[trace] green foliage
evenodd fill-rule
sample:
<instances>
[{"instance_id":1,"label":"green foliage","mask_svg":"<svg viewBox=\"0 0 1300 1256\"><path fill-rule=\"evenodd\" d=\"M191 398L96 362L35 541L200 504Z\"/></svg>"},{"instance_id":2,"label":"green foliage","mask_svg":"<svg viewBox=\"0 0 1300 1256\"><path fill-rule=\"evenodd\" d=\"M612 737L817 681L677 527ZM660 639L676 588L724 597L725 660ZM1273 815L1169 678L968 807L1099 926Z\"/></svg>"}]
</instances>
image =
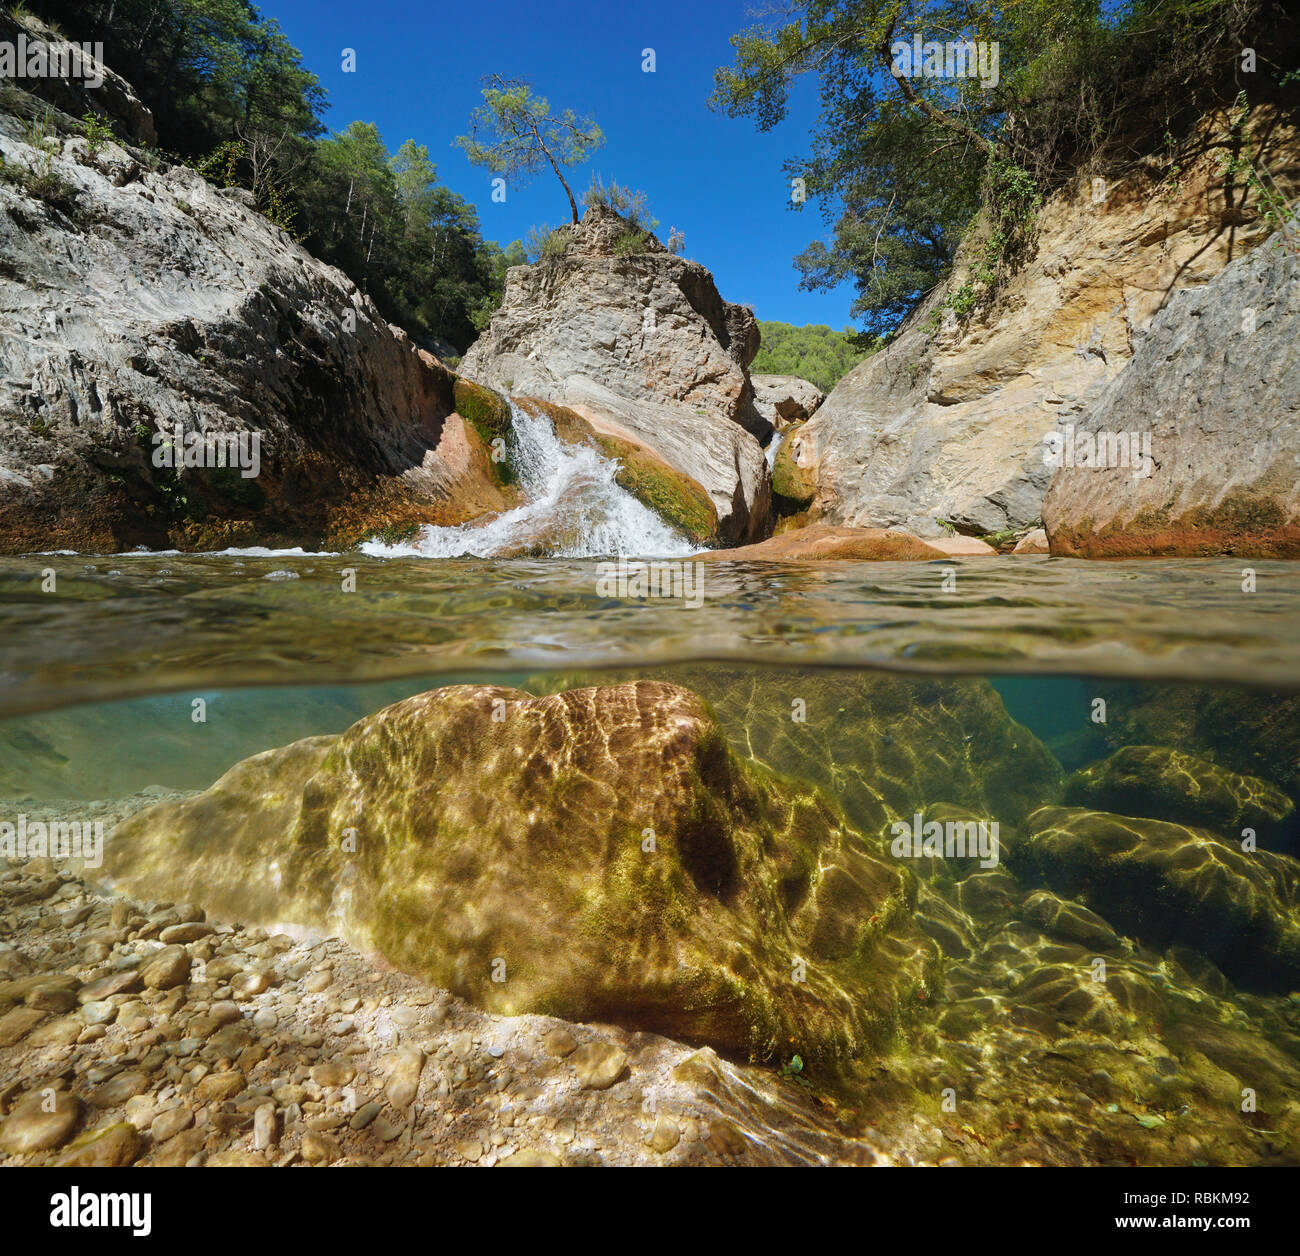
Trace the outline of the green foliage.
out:
<instances>
[{"instance_id":1,"label":"green foliage","mask_svg":"<svg viewBox=\"0 0 1300 1256\"><path fill-rule=\"evenodd\" d=\"M573 224L579 221L577 202L560 168L579 164L605 143L601 129L590 117L579 117L570 109L553 114L546 98L535 95L529 83L496 74L486 77L482 91L485 103L471 112L470 133L455 140L471 161L520 186L548 165L562 185L569 202Z\"/></svg>"},{"instance_id":2,"label":"green foliage","mask_svg":"<svg viewBox=\"0 0 1300 1256\"><path fill-rule=\"evenodd\" d=\"M115 138L112 127L106 120L102 119L91 110L87 110L83 115L82 120L83 131L87 140L90 157L94 159L103 145Z\"/></svg>"},{"instance_id":3,"label":"green foliage","mask_svg":"<svg viewBox=\"0 0 1300 1256\"><path fill-rule=\"evenodd\" d=\"M648 232L639 230L631 230L621 233L616 239L614 245L614 251L617 256L628 256L646 251L648 245L652 237Z\"/></svg>"},{"instance_id":4,"label":"green foliage","mask_svg":"<svg viewBox=\"0 0 1300 1256\"><path fill-rule=\"evenodd\" d=\"M889 332L948 274L958 245L984 208L993 219L976 279L990 289L1015 267L1028 246L1027 217L1043 196L1078 167L1111 149L1122 162L1165 130L1184 131L1212 100L1221 100L1241 48L1278 46L1267 0L1134 0L1115 6L1091 0L802 0L766 22L734 36L735 62L716 71L713 107L768 130L785 118L792 84L804 74L816 80L822 111L809 153L785 166L819 205L832 237L812 244L796 258L806 288L830 288L851 280L857 292L853 313L871 333ZM999 52L997 76L897 76L892 73L895 42L910 44L914 34L926 40L996 42Z\"/></svg>"},{"instance_id":5,"label":"green foliage","mask_svg":"<svg viewBox=\"0 0 1300 1256\"><path fill-rule=\"evenodd\" d=\"M566 254L572 229L571 224L564 224L554 229L545 224L528 228L524 244L526 256L531 263L550 263L558 260Z\"/></svg>"},{"instance_id":6,"label":"green foliage","mask_svg":"<svg viewBox=\"0 0 1300 1256\"><path fill-rule=\"evenodd\" d=\"M1273 230L1280 229L1287 233L1300 232L1300 212L1281 192L1249 137L1247 129L1251 108L1246 92L1242 90L1236 97L1229 121L1229 132L1224 150L1217 155L1220 171L1227 186L1242 185L1249 196L1253 197L1259 217Z\"/></svg>"},{"instance_id":7,"label":"green foliage","mask_svg":"<svg viewBox=\"0 0 1300 1256\"><path fill-rule=\"evenodd\" d=\"M840 379L879 345L866 342L849 328L838 332L825 325L797 326L779 322L764 321L759 323L761 347L749 369L752 374L793 375L810 381L827 394Z\"/></svg>"},{"instance_id":8,"label":"green foliage","mask_svg":"<svg viewBox=\"0 0 1300 1256\"><path fill-rule=\"evenodd\" d=\"M641 232L652 232L659 226L658 220L651 216L648 209L647 197L644 191L631 189L612 180L606 185L600 174L596 173L581 200L584 207L599 205L617 212L628 221L631 228Z\"/></svg>"}]
</instances>

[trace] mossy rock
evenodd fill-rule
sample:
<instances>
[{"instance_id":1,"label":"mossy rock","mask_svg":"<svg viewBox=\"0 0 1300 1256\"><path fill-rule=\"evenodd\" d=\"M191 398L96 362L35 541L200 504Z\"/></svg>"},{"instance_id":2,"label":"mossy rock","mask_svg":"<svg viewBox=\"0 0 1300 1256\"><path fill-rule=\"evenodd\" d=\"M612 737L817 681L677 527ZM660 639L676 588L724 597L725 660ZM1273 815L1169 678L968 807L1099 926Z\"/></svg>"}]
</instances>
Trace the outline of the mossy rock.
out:
<instances>
[{"instance_id":1,"label":"mossy rock","mask_svg":"<svg viewBox=\"0 0 1300 1256\"><path fill-rule=\"evenodd\" d=\"M1058 894L1083 901L1119 929L1158 947L1181 943L1205 953L1232 981L1249 990L1286 992L1300 988L1300 862L1263 850L1248 852L1203 828L1079 808L1047 807L1028 817L1023 864Z\"/></svg>"},{"instance_id":2,"label":"mossy rock","mask_svg":"<svg viewBox=\"0 0 1300 1256\"><path fill-rule=\"evenodd\" d=\"M453 388L455 409L477 434L489 451L493 451L495 441L500 440L507 443L512 429L512 415L509 402L498 393L456 375ZM513 485L517 477L508 457L489 459L501 487Z\"/></svg>"},{"instance_id":3,"label":"mossy rock","mask_svg":"<svg viewBox=\"0 0 1300 1256\"><path fill-rule=\"evenodd\" d=\"M1068 782L1065 796L1068 803L1128 815L1141 815L1213 829L1226 837L1240 839L1243 829L1249 828L1266 844L1294 814L1294 803L1280 789L1258 778L1233 772L1197 755L1166 747L1135 745L1121 748L1109 757L1075 774Z\"/></svg>"},{"instance_id":4,"label":"mossy rock","mask_svg":"<svg viewBox=\"0 0 1300 1256\"><path fill-rule=\"evenodd\" d=\"M791 427L777 452L772 469L772 491L779 504L793 510L800 510L810 505L816 493L816 468L801 467L794 461L793 452L796 437L804 425L802 423Z\"/></svg>"},{"instance_id":5,"label":"mossy rock","mask_svg":"<svg viewBox=\"0 0 1300 1256\"><path fill-rule=\"evenodd\" d=\"M558 437L570 444L593 444L603 455L619 464L615 482L693 543L706 545L716 541L718 522L716 509L707 492L697 481L672 467L646 447L598 430L584 418L566 407L532 398L522 398L520 404L550 417Z\"/></svg>"},{"instance_id":6,"label":"mossy rock","mask_svg":"<svg viewBox=\"0 0 1300 1256\"><path fill-rule=\"evenodd\" d=\"M213 913L251 923L286 921L332 930L496 1014L544 1013L576 1020L605 1020L764 1060L797 1052L810 1061L848 1061L886 1048L900 1024L918 1014L911 993L940 977L940 953L911 921L917 883L911 872L876 854L814 787L785 780L734 755L707 705L685 688L642 681L538 697L496 686L452 686L408 699L362 720L341 736L308 739L239 763L202 795L143 811L117 827L109 849L110 870L125 888L174 899L197 898Z\"/></svg>"}]
</instances>

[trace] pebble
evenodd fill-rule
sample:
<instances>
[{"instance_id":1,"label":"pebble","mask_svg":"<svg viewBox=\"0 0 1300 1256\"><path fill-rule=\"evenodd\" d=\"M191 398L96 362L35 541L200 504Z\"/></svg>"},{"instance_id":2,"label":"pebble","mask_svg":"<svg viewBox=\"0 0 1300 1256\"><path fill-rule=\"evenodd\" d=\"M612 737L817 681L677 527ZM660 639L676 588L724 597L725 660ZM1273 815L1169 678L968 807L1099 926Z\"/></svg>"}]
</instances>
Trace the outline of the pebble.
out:
<instances>
[{"instance_id":1,"label":"pebble","mask_svg":"<svg viewBox=\"0 0 1300 1256\"><path fill-rule=\"evenodd\" d=\"M148 959L143 966L141 972L141 979L146 988L160 990L168 990L187 982L190 973L191 961L188 953L183 946L167 946Z\"/></svg>"},{"instance_id":2,"label":"pebble","mask_svg":"<svg viewBox=\"0 0 1300 1256\"><path fill-rule=\"evenodd\" d=\"M131 1098L141 1094L150 1087L151 1081L149 1074L141 1070L126 1070L115 1075L96 1087L90 1101L97 1108L106 1109L122 1106Z\"/></svg>"},{"instance_id":3,"label":"pebble","mask_svg":"<svg viewBox=\"0 0 1300 1256\"><path fill-rule=\"evenodd\" d=\"M382 1104L373 1100L361 1106L354 1114L349 1122L350 1129L360 1130L365 1128L380 1114Z\"/></svg>"},{"instance_id":4,"label":"pebble","mask_svg":"<svg viewBox=\"0 0 1300 1256\"><path fill-rule=\"evenodd\" d=\"M130 1165L141 1155L144 1145L139 1131L130 1122L120 1122L97 1129L79 1137L57 1161L58 1167L92 1168L123 1167Z\"/></svg>"},{"instance_id":5,"label":"pebble","mask_svg":"<svg viewBox=\"0 0 1300 1256\"><path fill-rule=\"evenodd\" d=\"M332 1089L339 1089L349 1084L356 1076L356 1069L346 1062L331 1062L318 1065L312 1068L310 1072L311 1080L320 1086Z\"/></svg>"},{"instance_id":6,"label":"pebble","mask_svg":"<svg viewBox=\"0 0 1300 1256\"><path fill-rule=\"evenodd\" d=\"M309 1130L302 1136L300 1147L302 1157L309 1164L328 1164L342 1156L341 1147L337 1140L328 1134Z\"/></svg>"},{"instance_id":7,"label":"pebble","mask_svg":"<svg viewBox=\"0 0 1300 1256\"><path fill-rule=\"evenodd\" d=\"M596 1041L578 1048L570 1057L570 1063L575 1070L582 1086L589 1089L604 1090L615 1084L626 1071L628 1063L626 1054L614 1044Z\"/></svg>"},{"instance_id":8,"label":"pebble","mask_svg":"<svg viewBox=\"0 0 1300 1256\"><path fill-rule=\"evenodd\" d=\"M390 1056L386 1062L388 1077L386 1096L390 1105L397 1110L408 1107L416 1098L426 1057L421 1049L414 1047L405 1047Z\"/></svg>"},{"instance_id":9,"label":"pebble","mask_svg":"<svg viewBox=\"0 0 1300 1256\"><path fill-rule=\"evenodd\" d=\"M275 1145L278 1139L276 1109L274 1103L267 1102L257 1107L254 1113L253 1133L255 1149L264 1151Z\"/></svg>"},{"instance_id":10,"label":"pebble","mask_svg":"<svg viewBox=\"0 0 1300 1256\"><path fill-rule=\"evenodd\" d=\"M159 1114L155 1117L150 1126L150 1134L155 1144L166 1142L194 1124L194 1112L187 1107L181 1106Z\"/></svg>"},{"instance_id":11,"label":"pebble","mask_svg":"<svg viewBox=\"0 0 1300 1256\"><path fill-rule=\"evenodd\" d=\"M79 1119L82 1106L77 1096L60 1091L48 1095L38 1092L23 1100L9 1115L0 1128L0 1150L11 1155L19 1155L56 1148L64 1144L71 1135Z\"/></svg>"}]
</instances>

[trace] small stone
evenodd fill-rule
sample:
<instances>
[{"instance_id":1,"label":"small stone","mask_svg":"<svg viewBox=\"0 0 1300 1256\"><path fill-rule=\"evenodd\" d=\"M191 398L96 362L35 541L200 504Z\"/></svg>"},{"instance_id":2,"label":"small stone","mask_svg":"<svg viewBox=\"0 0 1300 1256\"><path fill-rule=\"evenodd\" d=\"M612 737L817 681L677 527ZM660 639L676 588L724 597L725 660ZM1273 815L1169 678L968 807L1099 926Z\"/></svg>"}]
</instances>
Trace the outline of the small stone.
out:
<instances>
[{"instance_id":1,"label":"small stone","mask_svg":"<svg viewBox=\"0 0 1300 1256\"><path fill-rule=\"evenodd\" d=\"M208 1014L218 1026L235 1023L242 1019L243 1013L235 1002L224 999L213 1004Z\"/></svg>"},{"instance_id":2,"label":"small stone","mask_svg":"<svg viewBox=\"0 0 1300 1256\"><path fill-rule=\"evenodd\" d=\"M265 1151L276 1143L278 1136L275 1104L268 1101L255 1109L253 1127L254 1147L260 1151Z\"/></svg>"},{"instance_id":3,"label":"small stone","mask_svg":"<svg viewBox=\"0 0 1300 1256\"><path fill-rule=\"evenodd\" d=\"M168 1140L161 1150L155 1152L151 1163L159 1167L183 1167L200 1155L206 1140L205 1132L197 1129L187 1128L177 1135Z\"/></svg>"},{"instance_id":4,"label":"small stone","mask_svg":"<svg viewBox=\"0 0 1300 1256\"><path fill-rule=\"evenodd\" d=\"M483 1154L483 1146L476 1140L457 1140L455 1147L458 1154L471 1163L477 1162Z\"/></svg>"},{"instance_id":5,"label":"small stone","mask_svg":"<svg viewBox=\"0 0 1300 1256\"><path fill-rule=\"evenodd\" d=\"M423 1051L416 1047L404 1047L387 1060L388 1076L386 1094L389 1104L396 1109L402 1109L414 1102L418 1092L420 1080L426 1057Z\"/></svg>"},{"instance_id":6,"label":"small stone","mask_svg":"<svg viewBox=\"0 0 1300 1256\"><path fill-rule=\"evenodd\" d=\"M340 1089L350 1083L356 1077L356 1069L346 1062L326 1062L315 1066L310 1071L311 1080L320 1086L332 1089Z\"/></svg>"},{"instance_id":7,"label":"small stone","mask_svg":"<svg viewBox=\"0 0 1300 1256\"><path fill-rule=\"evenodd\" d=\"M589 1089L607 1089L616 1083L627 1069L627 1056L621 1049L611 1043L597 1041L583 1045L573 1052L570 1059L582 1086Z\"/></svg>"},{"instance_id":8,"label":"small stone","mask_svg":"<svg viewBox=\"0 0 1300 1256\"><path fill-rule=\"evenodd\" d=\"M341 1156L341 1147L337 1140L328 1134L309 1130L302 1135L300 1147L302 1157L309 1164L329 1164Z\"/></svg>"},{"instance_id":9,"label":"small stone","mask_svg":"<svg viewBox=\"0 0 1300 1256\"><path fill-rule=\"evenodd\" d=\"M205 924L197 922L173 924L163 929L159 935L159 940L168 945L193 943L212 933L212 928Z\"/></svg>"},{"instance_id":10,"label":"small stone","mask_svg":"<svg viewBox=\"0 0 1300 1256\"><path fill-rule=\"evenodd\" d=\"M108 1109L124 1105L131 1098L141 1094L150 1088L151 1079L148 1073L138 1069L120 1072L97 1087L89 1101L97 1108Z\"/></svg>"},{"instance_id":11,"label":"small stone","mask_svg":"<svg viewBox=\"0 0 1300 1256\"><path fill-rule=\"evenodd\" d=\"M38 1092L25 1099L13 1110L0 1127L0 1151L10 1155L20 1155L60 1147L71 1135L81 1114L81 1104L75 1095L60 1091L47 1094Z\"/></svg>"},{"instance_id":12,"label":"small stone","mask_svg":"<svg viewBox=\"0 0 1300 1256\"><path fill-rule=\"evenodd\" d=\"M306 992L312 994L322 993L328 989L333 981L333 972L327 969L323 971L311 973L303 980L303 987Z\"/></svg>"},{"instance_id":13,"label":"small stone","mask_svg":"<svg viewBox=\"0 0 1300 1256\"><path fill-rule=\"evenodd\" d=\"M8 1047L22 1039L38 1024L45 1019L48 1013L40 1009L21 1005L11 1009L0 1018L0 1047Z\"/></svg>"},{"instance_id":14,"label":"small stone","mask_svg":"<svg viewBox=\"0 0 1300 1256\"><path fill-rule=\"evenodd\" d=\"M496 1167L562 1167L563 1161L553 1153L546 1151L530 1149L520 1149L498 1161Z\"/></svg>"},{"instance_id":15,"label":"small stone","mask_svg":"<svg viewBox=\"0 0 1300 1256\"><path fill-rule=\"evenodd\" d=\"M232 957L220 957L207 963L205 970L205 977L207 981L214 983L220 983L228 980L238 975L244 971L245 964L242 960Z\"/></svg>"},{"instance_id":16,"label":"small stone","mask_svg":"<svg viewBox=\"0 0 1300 1256\"><path fill-rule=\"evenodd\" d=\"M78 999L83 1004L105 1000L117 994L132 993L138 992L142 987L141 974L138 969L126 969L92 981L81 988L78 992Z\"/></svg>"},{"instance_id":17,"label":"small stone","mask_svg":"<svg viewBox=\"0 0 1300 1256\"><path fill-rule=\"evenodd\" d=\"M354 1130L364 1129L378 1116L382 1105L376 1101L370 1101L358 1109L349 1122L350 1128Z\"/></svg>"},{"instance_id":18,"label":"small stone","mask_svg":"<svg viewBox=\"0 0 1300 1256\"><path fill-rule=\"evenodd\" d=\"M676 1122L664 1114L659 1114L656 1118L655 1124L648 1140L648 1144L652 1150L659 1154L663 1154L673 1149L679 1143L681 1135L680 1130Z\"/></svg>"},{"instance_id":19,"label":"small stone","mask_svg":"<svg viewBox=\"0 0 1300 1256\"><path fill-rule=\"evenodd\" d=\"M254 970L238 975L231 984L235 997L239 999L250 999L265 992L272 984L271 976L263 970Z\"/></svg>"},{"instance_id":20,"label":"small stone","mask_svg":"<svg viewBox=\"0 0 1300 1256\"><path fill-rule=\"evenodd\" d=\"M238 1068L210 1074L203 1078L195 1088L195 1096L202 1103L225 1100L239 1093L245 1086L245 1076Z\"/></svg>"},{"instance_id":21,"label":"small stone","mask_svg":"<svg viewBox=\"0 0 1300 1256\"><path fill-rule=\"evenodd\" d=\"M118 1015L118 1007L109 1000L100 1000L83 1004L81 1011L82 1020L86 1025L107 1024L112 1022Z\"/></svg>"},{"instance_id":22,"label":"small stone","mask_svg":"<svg viewBox=\"0 0 1300 1256\"><path fill-rule=\"evenodd\" d=\"M255 1028L262 1032L269 1032L275 1029L278 1023L278 1016L269 1008L258 1009L251 1020Z\"/></svg>"},{"instance_id":23,"label":"small stone","mask_svg":"<svg viewBox=\"0 0 1300 1256\"><path fill-rule=\"evenodd\" d=\"M560 1058L566 1057L574 1052L578 1046L576 1038L565 1027L557 1027L546 1034L543 1040L545 1050L553 1057Z\"/></svg>"},{"instance_id":24,"label":"small stone","mask_svg":"<svg viewBox=\"0 0 1300 1256\"><path fill-rule=\"evenodd\" d=\"M191 961L188 952L181 946L167 946L149 958L141 968L141 978L146 989L168 990L187 982L190 973Z\"/></svg>"},{"instance_id":25,"label":"small stone","mask_svg":"<svg viewBox=\"0 0 1300 1256\"><path fill-rule=\"evenodd\" d=\"M155 1144L160 1144L171 1139L194 1124L194 1114L191 1109L183 1106L156 1115L150 1126L150 1134Z\"/></svg>"},{"instance_id":26,"label":"small stone","mask_svg":"<svg viewBox=\"0 0 1300 1256\"><path fill-rule=\"evenodd\" d=\"M133 1163L143 1152L143 1139L134 1125L128 1122L118 1122L90 1132L75 1140L57 1162L57 1167L90 1168L124 1167Z\"/></svg>"}]
</instances>

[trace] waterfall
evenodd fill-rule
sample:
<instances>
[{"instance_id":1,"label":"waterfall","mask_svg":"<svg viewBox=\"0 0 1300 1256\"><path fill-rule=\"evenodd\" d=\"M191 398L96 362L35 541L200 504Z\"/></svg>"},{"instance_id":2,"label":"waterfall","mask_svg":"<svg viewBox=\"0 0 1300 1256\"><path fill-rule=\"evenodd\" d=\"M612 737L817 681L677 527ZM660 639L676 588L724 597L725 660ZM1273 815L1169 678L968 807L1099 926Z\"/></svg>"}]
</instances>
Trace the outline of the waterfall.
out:
<instances>
[{"instance_id":1,"label":"waterfall","mask_svg":"<svg viewBox=\"0 0 1300 1256\"><path fill-rule=\"evenodd\" d=\"M774 469L775 461L780 448L789 432L775 431L772 436L765 451L765 455L769 471Z\"/></svg>"},{"instance_id":2,"label":"waterfall","mask_svg":"<svg viewBox=\"0 0 1300 1256\"><path fill-rule=\"evenodd\" d=\"M509 440L509 458L519 480L525 503L482 522L444 527L425 525L410 542L389 545L372 539L361 546L363 552L374 556L479 557L555 556L560 557L679 557L699 550L614 481L620 465L590 445L562 442L547 415L529 413L511 401L512 431Z\"/></svg>"}]
</instances>

